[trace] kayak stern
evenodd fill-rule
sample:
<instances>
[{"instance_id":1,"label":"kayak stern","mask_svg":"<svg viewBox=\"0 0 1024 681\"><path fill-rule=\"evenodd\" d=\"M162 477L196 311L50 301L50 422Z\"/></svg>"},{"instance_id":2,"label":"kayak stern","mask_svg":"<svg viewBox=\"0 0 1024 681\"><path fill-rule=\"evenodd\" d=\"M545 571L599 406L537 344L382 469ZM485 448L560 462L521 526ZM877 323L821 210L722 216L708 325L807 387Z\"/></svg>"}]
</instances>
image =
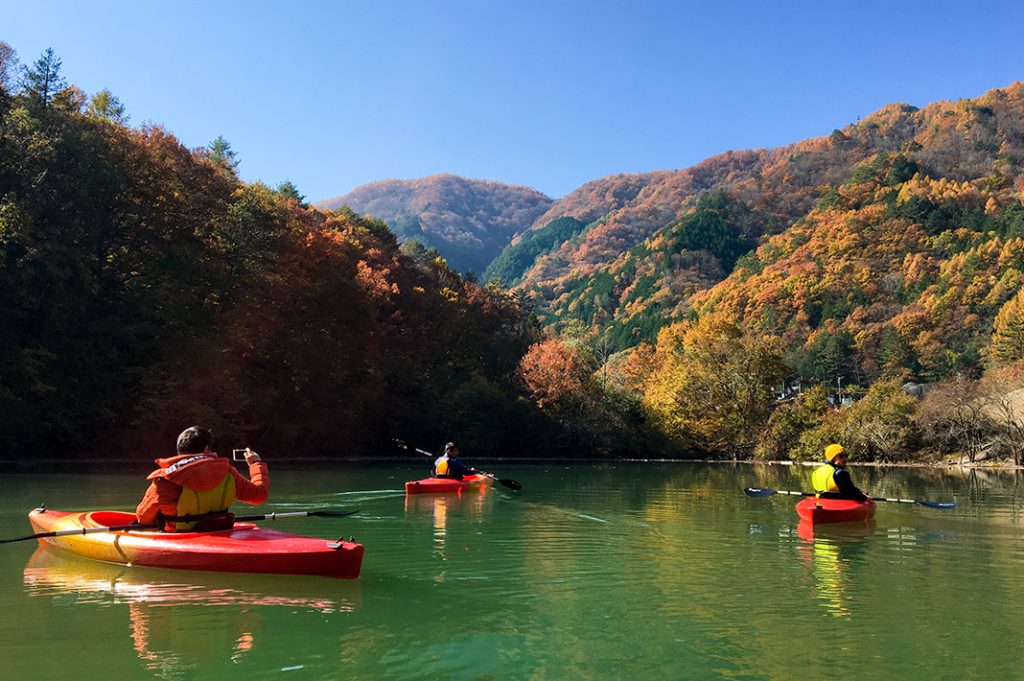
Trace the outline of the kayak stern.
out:
<instances>
[{"instance_id":1,"label":"kayak stern","mask_svg":"<svg viewBox=\"0 0 1024 681\"><path fill-rule=\"evenodd\" d=\"M840 499L809 497L797 502L796 509L800 518L813 524L856 522L866 521L873 517L876 509L875 502L871 500L863 501Z\"/></svg>"},{"instance_id":2,"label":"kayak stern","mask_svg":"<svg viewBox=\"0 0 1024 681\"><path fill-rule=\"evenodd\" d=\"M407 494L444 493L457 493L483 491L491 486L492 478L482 475L474 474L459 480L448 478L430 478L414 481L405 482L405 490Z\"/></svg>"}]
</instances>

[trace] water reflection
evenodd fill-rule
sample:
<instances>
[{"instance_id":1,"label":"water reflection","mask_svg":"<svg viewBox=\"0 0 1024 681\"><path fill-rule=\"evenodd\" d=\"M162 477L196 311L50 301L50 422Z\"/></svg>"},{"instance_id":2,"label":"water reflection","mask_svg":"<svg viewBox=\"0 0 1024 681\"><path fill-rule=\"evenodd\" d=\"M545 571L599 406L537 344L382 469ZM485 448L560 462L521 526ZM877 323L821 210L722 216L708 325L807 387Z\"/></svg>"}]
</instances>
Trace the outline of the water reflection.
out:
<instances>
[{"instance_id":1,"label":"water reflection","mask_svg":"<svg viewBox=\"0 0 1024 681\"><path fill-rule=\"evenodd\" d=\"M351 612L358 608L361 600L359 583L321 578L214 573L137 568L82 559L57 550L40 546L30 558L23 571L23 584L29 596L55 599L58 604L77 608L87 604L107 608L127 606L127 618L133 650L146 667L163 678L180 678L206 664L238 664L259 645L261 625L267 606L322 613Z\"/></svg>"},{"instance_id":2,"label":"water reflection","mask_svg":"<svg viewBox=\"0 0 1024 681\"><path fill-rule=\"evenodd\" d=\"M432 555L442 561L447 561L448 557L447 553L449 534L449 517L456 514L482 519L491 494L488 487L480 490L462 494L413 494L405 496L405 511L408 516L413 517L429 514L432 522ZM442 571L435 577L435 581L443 582L446 574Z\"/></svg>"},{"instance_id":3,"label":"water reflection","mask_svg":"<svg viewBox=\"0 0 1024 681\"><path fill-rule=\"evenodd\" d=\"M184 604L206 606L283 606L327 612L349 612L358 607L360 599L359 583L318 578L258 575L238 573L219 573L141 568L88 560L46 547L39 547L26 564L23 574L26 590L31 596L78 595L76 602L109 605L124 603L144 603L164 605Z\"/></svg>"},{"instance_id":4,"label":"water reflection","mask_svg":"<svg viewBox=\"0 0 1024 681\"><path fill-rule=\"evenodd\" d=\"M828 613L835 617L844 617L850 614L851 579L849 573L850 567L856 556L866 551L867 539L875 533L875 520L864 523L846 523L815 525L802 519L797 526L797 536L802 540L799 547L799 553L803 563L812 572L817 600Z\"/></svg>"}]
</instances>

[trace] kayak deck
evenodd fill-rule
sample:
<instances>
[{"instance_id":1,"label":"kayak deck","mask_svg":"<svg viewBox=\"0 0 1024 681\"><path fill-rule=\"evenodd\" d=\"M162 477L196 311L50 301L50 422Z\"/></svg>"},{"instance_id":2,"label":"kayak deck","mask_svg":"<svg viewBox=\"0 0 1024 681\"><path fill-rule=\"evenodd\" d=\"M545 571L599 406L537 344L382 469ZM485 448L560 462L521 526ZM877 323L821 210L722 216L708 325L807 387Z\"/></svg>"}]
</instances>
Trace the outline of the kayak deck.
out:
<instances>
[{"instance_id":1,"label":"kayak deck","mask_svg":"<svg viewBox=\"0 0 1024 681\"><path fill-rule=\"evenodd\" d=\"M212 532L160 532L149 530L125 530L40 538L39 543L53 546L90 559L120 564L191 570L328 576L342 578L358 578L365 548L358 543L313 538L261 527L248 523L237 523L232 529ZM37 533L126 525L135 522L135 514L115 511L69 512L36 509L29 513L29 520Z\"/></svg>"},{"instance_id":2,"label":"kayak deck","mask_svg":"<svg viewBox=\"0 0 1024 681\"><path fill-rule=\"evenodd\" d=\"M842 499L807 497L796 504L796 509L800 518L813 524L817 524L865 521L873 517L876 509L875 502L871 500L861 501Z\"/></svg>"},{"instance_id":3,"label":"kayak deck","mask_svg":"<svg viewBox=\"0 0 1024 681\"><path fill-rule=\"evenodd\" d=\"M492 479L482 475L475 474L464 477L461 481L449 478L428 478L416 481L405 482L405 490L407 494L442 493L457 493L477 491L484 491L491 485Z\"/></svg>"}]
</instances>

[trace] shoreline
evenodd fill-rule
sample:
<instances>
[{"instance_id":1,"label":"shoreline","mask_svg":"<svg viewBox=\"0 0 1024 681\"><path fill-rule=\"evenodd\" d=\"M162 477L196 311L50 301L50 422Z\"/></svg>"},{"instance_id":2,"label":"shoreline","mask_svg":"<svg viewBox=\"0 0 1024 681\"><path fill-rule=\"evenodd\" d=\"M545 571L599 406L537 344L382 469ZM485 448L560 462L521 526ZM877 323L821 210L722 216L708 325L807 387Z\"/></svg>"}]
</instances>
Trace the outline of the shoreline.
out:
<instances>
[{"instance_id":1,"label":"shoreline","mask_svg":"<svg viewBox=\"0 0 1024 681\"><path fill-rule=\"evenodd\" d=\"M761 461L745 459L708 459L640 458L561 458L509 457L473 457L473 461L484 463L555 464L562 465L579 464L602 465L625 463L682 464L717 464L763 466L816 466L823 462L782 460L776 461ZM136 470L151 470L153 463L145 460L116 458L118 459L64 459L0 460L0 474L29 471L41 468L56 468L73 464L77 471L88 472L88 468L126 467L126 472ZM971 462L947 461L912 462L877 462L873 461L851 462L851 467L950 469L977 469L1007 471L1024 470L1024 465L1017 465L1008 461L985 461ZM355 457L333 458L292 457L278 461L271 460L266 463L285 468L295 465L336 465L413 463L404 459L393 457Z\"/></svg>"}]
</instances>

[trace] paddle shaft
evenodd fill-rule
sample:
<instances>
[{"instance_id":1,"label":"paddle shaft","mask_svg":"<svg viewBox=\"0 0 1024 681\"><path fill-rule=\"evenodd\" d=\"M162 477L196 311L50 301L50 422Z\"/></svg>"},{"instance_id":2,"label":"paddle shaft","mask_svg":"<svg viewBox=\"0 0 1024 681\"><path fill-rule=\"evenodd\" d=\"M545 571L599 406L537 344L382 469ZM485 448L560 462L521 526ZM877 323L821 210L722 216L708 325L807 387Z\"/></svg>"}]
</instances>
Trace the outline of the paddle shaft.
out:
<instances>
[{"instance_id":1,"label":"paddle shaft","mask_svg":"<svg viewBox=\"0 0 1024 681\"><path fill-rule=\"evenodd\" d=\"M325 510L321 511L302 511L262 514L264 515L239 516L234 519L237 521L275 520L281 518L311 517L315 516L324 517L341 517L350 516L358 513L358 510L350 511L334 511Z\"/></svg>"},{"instance_id":2,"label":"paddle shaft","mask_svg":"<svg viewBox=\"0 0 1024 681\"><path fill-rule=\"evenodd\" d=\"M103 532L124 531L154 529L158 529L157 525L128 524L130 525L111 526L107 526L91 528L81 528L46 532L14 538L0 540L0 543L7 543L51 537L57 537L75 535L84 535Z\"/></svg>"},{"instance_id":3,"label":"paddle shaft","mask_svg":"<svg viewBox=\"0 0 1024 681\"><path fill-rule=\"evenodd\" d=\"M952 503L944 503L900 498L868 497L874 501L878 501L902 503L915 504L931 508L944 509L952 508L956 505ZM795 496L808 497L816 496L816 493L795 491L758 488L745 488L744 492L751 496L770 496L774 494L779 494Z\"/></svg>"}]
</instances>

